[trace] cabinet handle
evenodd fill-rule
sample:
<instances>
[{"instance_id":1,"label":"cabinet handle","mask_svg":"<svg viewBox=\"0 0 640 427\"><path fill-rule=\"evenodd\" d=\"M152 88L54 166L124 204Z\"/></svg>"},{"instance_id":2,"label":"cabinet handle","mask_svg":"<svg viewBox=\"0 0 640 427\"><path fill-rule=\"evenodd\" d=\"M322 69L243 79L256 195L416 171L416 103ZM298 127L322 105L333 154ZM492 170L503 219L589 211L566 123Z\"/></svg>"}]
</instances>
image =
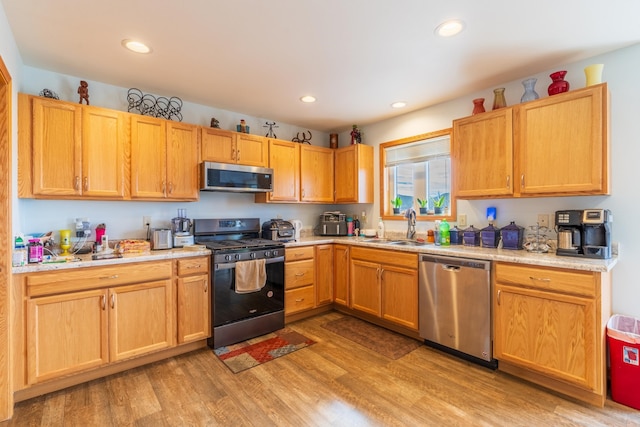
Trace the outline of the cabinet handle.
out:
<instances>
[{"instance_id":1,"label":"cabinet handle","mask_svg":"<svg viewBox=\"0 0 640 427\"><path fill-rule=\"evenodd\" d=\"M305 273L296 273L295 275L296 277L300 277L305 275Z\"/></svg>"},{"instance_id":2,"label":"cabinet handle","mask_svg":"<svg viewBox=\"0 0 640 427\"><path fill-rule=\"evenodd\" d=\"M169 194L172 194L173 192L173 183L171 182L169 182Z\"/></svg>"},{"instance_id":3,"label":"cabinet handle","mask_svg":"<svg viewBox=\"0 0 640 427\"><path fill-rule=\"evenodd\" d=\"M103 311L106 309L106 296L104 295L102 295L101 300L101 307Z\"/></svg>"},{"instance_id":4,"label":"cabinet handle","mask_svg":"<svg viewBox=\"0 0 640 427\"><path fill-rule=\"evenodd\" d=\"M120 276L116 274L116 275L107 276L103 276L99 278L101 280L105 280L116 279Z\"/></svg>"},{"instance_id":5,"label":"cabinet handle","mask_svg":"<svg viewBox=\"0 0 640 427\"><path fill-rule=\"evenodd\" d=\"M240 153L241 153L239 149L238 149L236 153L237 158L235 159L238 161L240 161L241 155L240 157Z\"/></svg>"},{"instance_id":6,"label":"cabinet handle","mask_svg":"<svg viewBox=\"0 0 640 427\"><path fill-rule=\"evenodd\" d=\"M162 183L162 193L165 194L166 192L166 181L163 180Z\"/></svg>"},{"instance_id":7,"label":"cabinet handle","mask_svg":"<svg viewBox=\"0 0 640 427\"><path fill-rule=\"evenodd\" d=\"M204 292L207 293L208 291L208 283L209 282L205 281L204 288Z\"/></svg>"},{"instance_id":8,"label":"cabinet handle","mask_svg":"<svg viewBox=\"0 0 640 427\"><path fill-rule=\"evenodd\" d=\"M112 294L111 297L111 308L113 309L115 306L115 294Z\"/></svg>"},{"instance_id":9,"label":"cabinet handle","mask_svg":"<svg viewBox=\"0 0 640 427\"><path fill-rule=\"evenodd\" d=\"M534 281L551 282L551 279L549 278L541 278L530 276L530 280Z\"/></svg>"},{"instance_id":10,"label":"cabinet handle","mask_svg":"<svg viewBox=\"0 0 640 427\"><path fill-rule=\"evenodd\" d=\"M500 300L501 290L498 290L497 293L497 304L500 305Z\"/></svg>"},{"instance_id":11,"label":"cabinet handle","mask_svg":"<svg viewBox=\"0 0 640 427\"><path fill-rule=\"evenodd\" d=\"M304 298L298 298L300 299L296 299L297 304L298 303L304 301Z\"/></svg>"},{"instance_id":12,"label":"cabinet handle","mask_svg":"<svg viewBox=\"0 0 640 427\"><path fill-rule=\"evenodd\" d=\"M344 259L346 260L348 257L349 249L346 249L344 252Z\"/></svg>"},{"instance_id":13,"label":"cabinet handle","mask_svg":"<svg viewBox=\"0 0 640 427\"><path fill-rule=\"evenodd\" d=\"M200 268L202 266L199 264L195 265L191 265L187 266L187 270L188 269Z\"/></svg>"},{"instance_id":14,"label":"cabinet handle","mask_svg":"<svg viewBox=\"0 0 640 427\"><path fill-rule=\"evenodd\" d=\"M80 188L80 178L79 176L75 176L74 188L75 190L79 190Z\"/></svg>"},{"instance_id":15,"label":"cabinet handle","mask_svg":"<svg viewBox=\"0 0 640 427\"><path fill-rule=\"evenodd\" d=\"M523 173L521 176L521 187L524 188L525 186L525 176Z\"/></svg>"},{"instance_id":16,"label":"cabinet handle","mask_svg":"<svg viewBox=\"0 0 640 427\"><path fill-rule=\"evenodd\" d=\"M507 175L506 185L507 183L506 188L509 189L510 187L510 175Z\"/></svg>"},{"instance_id":17,"label":"cabinet handle","mask_svg":"<svg viewBox=\"0 0 640 427\"><path fill-rule=\"evenodd\" d=\"M84 191L88 191L88 177L85 176L84 179L83 187Z\"/></svg>"},{"instance_id":18,"label":"cabinet handle","mask_svg":"<svg viewBox=\"0 0 640 427\"><path fill-rule=\"evenodd\" d=\"M236 151L235 149L236 148L232 149L231 158L234 160L236 160Z\"/></svg>"}]
</instances>

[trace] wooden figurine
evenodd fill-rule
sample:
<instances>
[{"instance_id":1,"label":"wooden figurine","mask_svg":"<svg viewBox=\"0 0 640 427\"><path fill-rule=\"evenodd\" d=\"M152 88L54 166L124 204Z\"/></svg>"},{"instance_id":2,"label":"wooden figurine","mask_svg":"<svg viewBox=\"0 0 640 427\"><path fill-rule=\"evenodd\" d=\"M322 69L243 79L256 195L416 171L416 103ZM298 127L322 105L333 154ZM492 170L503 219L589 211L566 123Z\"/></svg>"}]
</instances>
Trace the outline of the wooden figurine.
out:
<instances>
[{"instance_id":1,"label":"wooden figurine","mask_svg":"<svg viewBox=\"0 0 640 427\"><path fill-rule=\"evenodd\" d=\"M82 80L80 81L80 85L78 88L79 99L79 103L82 104L82 101L85 100L87 105L89 105L89 101L88 84L86 81Z\"/></svg>"}]
</instances>

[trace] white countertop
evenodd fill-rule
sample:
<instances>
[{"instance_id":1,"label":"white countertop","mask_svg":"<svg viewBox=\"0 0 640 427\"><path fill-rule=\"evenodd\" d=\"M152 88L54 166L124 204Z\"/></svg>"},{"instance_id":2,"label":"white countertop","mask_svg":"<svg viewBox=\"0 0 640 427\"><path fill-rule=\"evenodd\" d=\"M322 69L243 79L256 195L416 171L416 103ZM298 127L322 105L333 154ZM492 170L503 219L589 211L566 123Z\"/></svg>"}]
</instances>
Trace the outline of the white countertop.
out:
<instances>
[{"instance_id":1,"label":"white countertop","mask_svg":"<svg viewBox=\"0 0 640 427\"><path fill-rule=\"evenodd\" d=\"M449 256L516 263L551 267L572 269L597 272L608 272L614 267L618 260L618 255L606 260L589 258L557 256L554 252L544 253L534 253L522 250L495 249L460 245L442 246L431 244L412 246L395 245L386 241L372 242L373 238L351 237L317 236L303 237L300 241L286 243L285 247L338 243L392 250L436 255Z\"/></svg>"}]
</instances>

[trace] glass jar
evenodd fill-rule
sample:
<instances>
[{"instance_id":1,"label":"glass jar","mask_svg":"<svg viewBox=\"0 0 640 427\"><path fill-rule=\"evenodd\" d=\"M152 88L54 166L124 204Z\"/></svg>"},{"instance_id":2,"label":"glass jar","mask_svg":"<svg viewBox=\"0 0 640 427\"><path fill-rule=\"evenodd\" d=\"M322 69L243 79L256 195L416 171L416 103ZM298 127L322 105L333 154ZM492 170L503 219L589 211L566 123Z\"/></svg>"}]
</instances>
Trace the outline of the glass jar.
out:
<instances>
[{"instance_id":1,"label":"glass jar","mask_svg":"<svg viewBox=\"0 0 640 427\"><path fill-rule=\"evenodd\" d=\"M30 239L28 247L28 263L41 263L43 260L43 246L39 239Z\"/></svg>"},{"instance_id":2,"label":"glass jar","mask_svg":"<svg viewBox=\"0 0 640 427\"><path fill-rule=\"evenodd\" d=\"M504 91L505 93L505 88L497 88L495 89L494 90L494 95L493 110L506 107L507 106Z\"/></svg>"}]
</instances>

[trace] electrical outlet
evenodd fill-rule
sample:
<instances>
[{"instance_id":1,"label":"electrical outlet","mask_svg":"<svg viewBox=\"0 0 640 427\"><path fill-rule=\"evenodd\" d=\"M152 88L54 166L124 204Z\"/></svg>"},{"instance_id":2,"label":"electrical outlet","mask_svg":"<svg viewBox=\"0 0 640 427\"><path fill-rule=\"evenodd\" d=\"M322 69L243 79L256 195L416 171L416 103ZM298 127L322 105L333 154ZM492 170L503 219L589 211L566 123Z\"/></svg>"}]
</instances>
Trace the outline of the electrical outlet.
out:
<instances>
[{"instance_id":1,"label":"electrical outlet","mask_svg":"<svg viewBox=\"0 0 640 427\"><path fill-rule=\"evenodd\" d=\"M457 219L457 223L458 227L466 227L467 225L467 215L465 214L459 214Z\"/></svg>"},{"instance_id":2,"label":"electrical outlet","mask_svg":"<svg viewBox=\"0 0 640 427\"><path fill-rule=\"evenodd\" d=\"M151 224L151 216L143 216L143 228L145 228Z\"/></svg>"},{"instance_id":3,"label":"electrical outlet","mask_svg":"<svg viewBox=\"0 0 640 427\"><path fill-rule=\"evenodd\" d=\"M539 226L542 227L549 227L549 215L547 214L538 214L538 218L537 221Z\"/></svg>"}]
</instances>

